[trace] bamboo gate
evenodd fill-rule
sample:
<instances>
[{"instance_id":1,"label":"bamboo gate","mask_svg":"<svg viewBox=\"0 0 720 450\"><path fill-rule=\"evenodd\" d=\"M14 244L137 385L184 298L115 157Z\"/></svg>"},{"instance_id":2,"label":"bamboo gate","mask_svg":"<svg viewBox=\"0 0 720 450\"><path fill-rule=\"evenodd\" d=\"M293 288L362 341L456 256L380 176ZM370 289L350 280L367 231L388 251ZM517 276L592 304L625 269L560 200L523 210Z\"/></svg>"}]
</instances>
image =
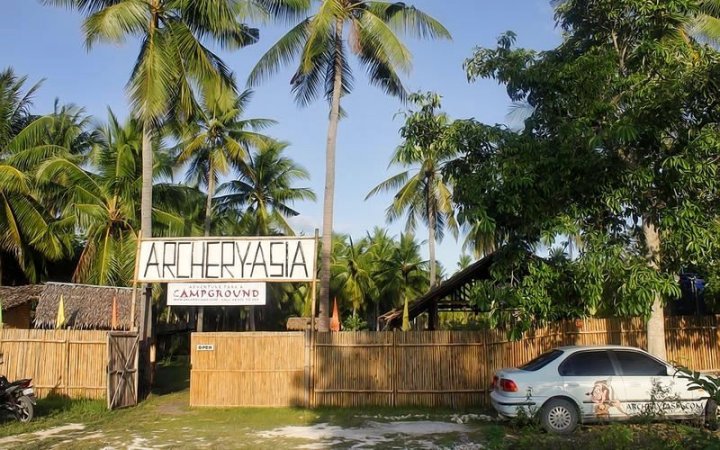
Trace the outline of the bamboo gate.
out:
<instances>
[{"instance_id":1,"label":"bamboo gate","mask_svg":"<svg viewBox=\"0 0 720 450\"><path fill-rule=\"evenodd\" d=\"M107 397L108 381L107 377L109 348L108 331L60 329L53 330L41 329L4 329L0 330L0 352L3 362L0 372L10 380L25 378L31 378L37 396L42 398L52 394L74 398L103 399Z\"/></svg>"},{"instance_id":2,"label":"bamboo gate","mask_svg":"<svg viewBox=\"0 0 720 450\"><path fill-rule=\"evenodd\" d=\"M521 340L509 341L503 331L365 332L319 333L312 344L309 334L294 332L272 333L193 333L191 340L191 375L190 406L334 406L341 407L374 406L437 406L457 408L489 405L489 383L495 370L503 367L516 366L555 346L617 344L646 348L645 324L640 318L630 319L592 319L562 322L530 332ZM696 370L720 372L720 316L701 317L671 317L666 319L666 341L669 360Z\"/></svg>"}]
</instances>

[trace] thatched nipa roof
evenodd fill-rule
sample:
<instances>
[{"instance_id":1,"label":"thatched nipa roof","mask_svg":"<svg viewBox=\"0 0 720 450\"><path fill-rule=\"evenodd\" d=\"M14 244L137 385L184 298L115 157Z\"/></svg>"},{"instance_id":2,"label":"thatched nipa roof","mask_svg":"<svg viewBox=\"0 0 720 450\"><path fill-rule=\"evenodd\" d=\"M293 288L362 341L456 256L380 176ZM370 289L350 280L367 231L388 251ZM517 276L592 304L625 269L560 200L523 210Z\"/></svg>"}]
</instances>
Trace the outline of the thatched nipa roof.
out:
<instances>
[{"instance_id":1,"label":"thatched nipa roof","mask_svg":"<svg viewBox=\"0 0 720 450\"><path fill-rule=\"evenodd\" d=\"M29 302L37 301L42 290L43 286L41 285L25 285L21 286L0 286L0 303L3 311L6 311Z\"/></svg>"},{"instance_id":2,"label":"thatched nipa roof","mask_svg":"<svg viewBox=\"0 0 720 450\"><path fill-rule=\"evenodd\" d=\"M34 322L35 328L54 328L56 324L59 303L62 295L64 305L65 327L76 329L111 329L113 296L116 298L117 308L118 329L130 330L131 326L130 316L131 312L132 288L97 286L62 283L48 283L41 286L42 290L39 296ZM135 320L139 315L139 303L136 303ZM139 292L137 298L141 298Z\"/></svg>"}]
</instances>

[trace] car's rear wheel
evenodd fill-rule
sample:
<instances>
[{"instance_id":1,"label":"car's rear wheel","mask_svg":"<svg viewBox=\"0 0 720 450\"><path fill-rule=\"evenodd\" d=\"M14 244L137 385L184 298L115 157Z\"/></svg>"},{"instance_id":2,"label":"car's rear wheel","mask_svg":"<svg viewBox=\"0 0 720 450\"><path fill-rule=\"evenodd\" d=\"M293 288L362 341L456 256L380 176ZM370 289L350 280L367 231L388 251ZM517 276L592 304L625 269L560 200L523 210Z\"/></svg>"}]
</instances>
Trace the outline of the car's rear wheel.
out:
<instances>
[{"instance_id":1,"label":"car's rear wheel","mask_svg":"<svg viewBox=\"0 0 720 450\"><path fill-rule=\"evenodd\" d=\"M713 399L708 399L705 406L704 415L705 426L714 431L718 429L717 412L718 407L717 402Z\"/></svg>"},{"instance_id":2,"label":"car's rear wheel","mask_svg":"<svg viewBox=\"0 0 720 450\"><path fill-rule=\"evenodd\" d=\"M551 433L562 434L571 433L577 426L579 418L578 410L574 404L567 400L560 398L548 400L548 402L542 407L540 419L545 430Z\"/></svg>"}]
</instances>

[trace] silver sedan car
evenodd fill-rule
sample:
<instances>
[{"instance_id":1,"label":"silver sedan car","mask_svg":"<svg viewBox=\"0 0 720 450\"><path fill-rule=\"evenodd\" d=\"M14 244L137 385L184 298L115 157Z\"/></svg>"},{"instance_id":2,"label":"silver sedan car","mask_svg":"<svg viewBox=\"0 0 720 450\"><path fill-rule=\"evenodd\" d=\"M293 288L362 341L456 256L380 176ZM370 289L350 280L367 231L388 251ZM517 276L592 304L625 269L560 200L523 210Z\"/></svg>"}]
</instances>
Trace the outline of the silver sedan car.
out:
<instances>
[{"instance_id":1,"label":"silver sedan car","mask_svg":"<svg viewBox=\"0 0 720 450\"><path fill-rule=\"evenodd\" d=\"M647 417L688 418L697 417L714 418L716 406L712 400L708 401L704 390L689 390L688 380L676 376L677 368L637 348L622 346L569 346L557 348L547 352L518 368L508 368L497 371L493 379L491 397L492 405L499 414L506 417L516 417L520 414L533 415L537 414L544 428L552 433L568 433L573 431L579 423L626 419L642 415Z\"/></svg>"}]
</instances>

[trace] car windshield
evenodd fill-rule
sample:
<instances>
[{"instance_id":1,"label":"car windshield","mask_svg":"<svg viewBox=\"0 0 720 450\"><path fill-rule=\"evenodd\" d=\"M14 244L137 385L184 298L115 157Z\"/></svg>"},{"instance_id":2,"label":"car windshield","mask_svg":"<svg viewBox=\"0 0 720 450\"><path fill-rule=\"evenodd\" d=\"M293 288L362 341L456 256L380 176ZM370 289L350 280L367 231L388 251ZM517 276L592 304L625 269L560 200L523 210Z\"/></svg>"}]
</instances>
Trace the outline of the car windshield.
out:
<instances>
[{"instance_id":1,"label":"car windshield","mask_svg":"<svg viewBox=\"0 0 720 450\"><path fill-rule=\"evenodd\" d=\"M527 371L536 371L542 368L559 357L563 352L563 351L555 349L551 351L544 353L525 364L519 367L519 369Z\"/></svg>"}]
</instances>

